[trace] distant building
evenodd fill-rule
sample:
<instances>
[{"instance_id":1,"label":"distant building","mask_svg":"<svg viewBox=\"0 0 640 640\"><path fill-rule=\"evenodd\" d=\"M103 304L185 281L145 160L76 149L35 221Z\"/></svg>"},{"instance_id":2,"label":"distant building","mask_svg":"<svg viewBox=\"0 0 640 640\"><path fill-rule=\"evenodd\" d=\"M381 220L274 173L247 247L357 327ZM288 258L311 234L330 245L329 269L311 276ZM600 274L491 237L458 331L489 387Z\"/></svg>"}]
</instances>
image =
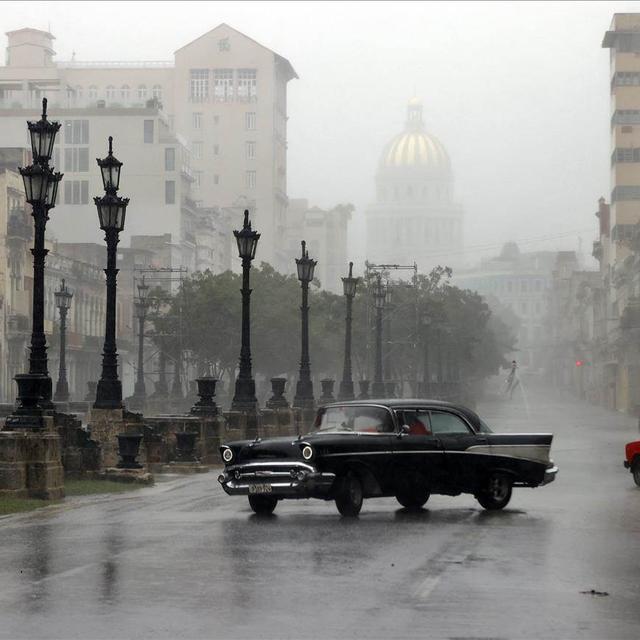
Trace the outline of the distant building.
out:
<instances>
[{"instance_id":1,"label":"distant building","mask_svg":"<svg viewBox=\"0 0 640 640\"><path fill-rule=\"evenodd\" d=\"M315 206L310 207L307 199L291 199L289 207L289 221L286 238L287 253L290 257L287 272L295 272L295 258L300 257L301 247L300 242L305 239L310 256L318 261L315 271L315 276L320 282L322 288L335 293L342 294L342 283L341 278L345 276L348 270L347 232L353 209L353 205L337 205L331 209L325 210Z\"/></svg>"},{"instance_id":2,"label":"distant building","mask_svg":"<svg viewBox=\"0 0 640 640\"><path fill-rule=\"evenodd\" d=\"M405 129L384 146L376 176L376 200L366 211L367 231L367 259L375 263L402 264L417 264L420 271L424 273L445 260L447 265L452 266L460 259L463 242L463 210L454 200L454 178L449 157L443 144L424 128L422 103L414 97L408 104Z\"/></svg>"},{"instance_id":3,"label":"distant building","mask_svg":"<svg viewBox=\"0 0 640 640\"><path fill-rule=\"evenodd\" d=\"M289 61L224 23L175 51L175 61L125 62L54 61L53 34L29 28L8 32L7 65L0 68L0 135L4 145L26 145L25 119L37 118L42 97L50 100L50 116L64 122L54 163L66 175L51 231L70 241L99 240L95 212L90 197L103 191L94 158L105 156L107 135L114 135L116 157L123 161L122 193L132 199L124 236L170 232L173 244L180 247L182 266L214 269L226 262L208 252L229 252L218 247L222 225L206 223L207 213L232 207L243 198L252 210L252 220L261 233L261 253L264 260L281 270L286 268L286 257L280 241L284 234L288 199L286 194L287 82L297 76ZM233 239L227 235L221 240L227 246ZM231 225L241 224L241 214Z\"/></svg>"},{"instance_id":4,"label":"distant building","mask_svg":"<svg viewBox=\"0 0 640 640\"><path fill-rule=\"evenodd\" d=\"M503 305L510 309L521 321L517 344L518 352L516 358L521 365L538 369L543 366L548 343L544 328L548 307L548 297L552 274L555 264L557 252L546 251L526 253L521 253L516 243L510 242L505 244L499 256L483 260L479 266L471 270L454 271L453 283L458 286L476 291L486 298L494 297Z\"/></svg>"}]
</instances>

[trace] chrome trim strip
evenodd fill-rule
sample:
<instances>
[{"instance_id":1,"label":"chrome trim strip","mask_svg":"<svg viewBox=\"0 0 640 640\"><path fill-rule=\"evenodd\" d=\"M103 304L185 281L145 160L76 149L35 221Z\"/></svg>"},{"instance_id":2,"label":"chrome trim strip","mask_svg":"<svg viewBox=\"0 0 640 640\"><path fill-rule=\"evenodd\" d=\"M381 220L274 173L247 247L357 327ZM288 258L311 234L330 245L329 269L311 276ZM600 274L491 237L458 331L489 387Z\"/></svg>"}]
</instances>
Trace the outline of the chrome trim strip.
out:
<instances>
[{"instance_id":1,"label":"chrome trim strip","mask_svg":"<svg viewBox=\"0 0 640 640\"><path fill-rule=\"evenodd\" d=\"M244 468L259 468L278 467L290 469L295 468L302 468L312 472L316 472L316 468L313 466L297 460L293 460L289 461L262 461L238 462L237 464L226 467L227 472L233 471L237 469L240 470Z\"/></svg>"}]
</instances>

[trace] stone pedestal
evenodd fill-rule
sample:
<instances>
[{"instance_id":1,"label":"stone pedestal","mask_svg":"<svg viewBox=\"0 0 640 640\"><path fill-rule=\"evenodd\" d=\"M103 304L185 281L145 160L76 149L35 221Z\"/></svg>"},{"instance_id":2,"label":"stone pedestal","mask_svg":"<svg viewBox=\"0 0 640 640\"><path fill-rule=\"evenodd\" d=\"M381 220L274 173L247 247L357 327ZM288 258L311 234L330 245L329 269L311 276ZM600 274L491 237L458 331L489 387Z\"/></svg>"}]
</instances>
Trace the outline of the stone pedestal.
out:
<instances>
[{"instance_id":1,"label":"stone pedestal","mask_svg":"<svg viewBox=\"0 0 640 640\"><path fill-rule=\"evenodd\" d=\"M61 460L61 440L55 429L53 417L45 415L41 418L44 429L37 430L0 431L0 495L10 495L16 497L27 497L48 500L55 500L64 498L64 472Z\"/></svg>"},{"instance_id":2,"label":"stone pedestal","mask_svg":"<svg viewBox=\"0 0 640 640\"><path fill-rule=\"evenodd\" d=\"M295 427L294 434L298 434L302 435L312 432L317 412L313 409L302 409L298 408L294 410Z\"/></svg>"},{"instance_id":3,"label":"stone pedestal","mask_svg":"<svg viewBox=\"0 0 640 640\"><path fill-rule=\"evenodd\" d=\"M234 411L229 411L224 413L226 424L226 434L228 440L243 439L250 439L258 437L259 433L259 428L261 423L260 414L256 412Z\"/></svg>"},{"instance_id":4,"label":"stone pedestal","mask_svg":"<svg viewBox=\"0 0 640 640\"><path fill-rule=\"evenodd\" d=\"M18 498L25 498L28 496L27 484L27 462L26 457L25 432L5 431L0 431L0 497L7 496Z\"/></svg>"},{"instance_id":5,"label":"stone pedestal","mask_svg":"<svg viewBox=\"0 0 640 640\"><path fill-rule=\"evenodd\" d=\"M142 418L139 414L131 413L123 409L102 409L92 408L89 418L89 425L92 439L100 444L100 468L104 469L116 466L118 462L118 446L117 435L121 433L142 433Z\"/></svg>"},{"instance_id":6,"label":"stone pedestal","mask_svg":"<svg viewBox=\"0 0 640 640\"><path fill-rule=\"evenodd\" d=\"M262 427L260 435L263 437L283 436L296 434L296 427L295 414L293 410L289 408L282 408L280 409L265 409L261 410L261 423Z\"/></svg>"},{"instance_id":7,"label":"stone pedestal","mask_svg":"<svg viewBox=\"0 0 640 640\"><path fill-rule=\"evenodd\" d=\"M187 475L192 474L209 472L209 467L197 461L189 462L174 461L161 466L161 473L170 473Z\"/></svg>"}]
</instances>

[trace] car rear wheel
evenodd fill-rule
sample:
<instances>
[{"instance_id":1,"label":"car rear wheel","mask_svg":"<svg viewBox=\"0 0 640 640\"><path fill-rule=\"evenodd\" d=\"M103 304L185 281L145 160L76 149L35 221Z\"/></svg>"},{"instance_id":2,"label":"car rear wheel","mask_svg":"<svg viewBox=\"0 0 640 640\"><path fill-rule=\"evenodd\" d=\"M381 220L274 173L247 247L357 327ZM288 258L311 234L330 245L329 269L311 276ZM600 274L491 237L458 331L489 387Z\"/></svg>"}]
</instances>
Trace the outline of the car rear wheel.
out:
<instances>
[{"instance_id":1,"label":"car rear wheel","mask_svg":"<svg viewBox=\"0 0 640 640\"><path fill-rule=\"evenodd\" d=\"M509 503L512 493L512 480L507 474L496 472L491 474L485 483L483 490L475 496L482 507L488 510L498 510L502 509Z\"/></svg>"},{"instance_id":2,"label":"car rear wheel","mask_svg":"<svg viewBox=\"0 0 640 640\"><path fill-rule=\"evenodd\" d=\"M348 472L337 479L335 495L335 500L336 506L341 515L349 517L353 517L358 515L361 509L363 500L363 490L362 483L357 475L352 472Z\"/></svg>"},{"instance_id":3,"label":"car rear wheel","mask_svg":"<svg viewBox=\"0 0 640 640\"><path fill-rule=\"evenodd\" d=\"M640 459L636 459L632 465L631 470L634 480L637 486L640 486Z\"/></svg>"},{"instance_id":4,"label":"car rear wheel","mask_svg":"<svg viewBox=\"0 0 640 640\"><path fill-rule=\"evenodd\" d=\"M270 515L274 510L278 502L277 498L271 496L257 495L250 495L248 498L251 509L258 515Z\"/></svg>"},{"instance_id":5,"label":"car rear wheel","mask_svg":"<svg viewBox=\"0 0 640 640\"><path fill-rule=\"evenodd\" d=\"M430 489L427 480L422 474L415 472L411 472L402 476L396 488L396 498L401 505L408 509L420 509L428 500L430 496Z\"/></svg>"}]
</instances>

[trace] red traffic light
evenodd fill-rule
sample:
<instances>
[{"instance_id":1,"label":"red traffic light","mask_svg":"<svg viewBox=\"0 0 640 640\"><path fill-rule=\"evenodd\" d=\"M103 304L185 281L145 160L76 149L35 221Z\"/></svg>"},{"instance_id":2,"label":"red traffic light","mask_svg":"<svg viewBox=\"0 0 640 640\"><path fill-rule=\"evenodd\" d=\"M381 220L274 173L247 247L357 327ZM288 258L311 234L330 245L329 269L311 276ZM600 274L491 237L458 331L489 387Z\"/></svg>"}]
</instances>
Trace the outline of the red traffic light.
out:
<instances>
[{"instance_id":1,"label":"red traffic light","mask_svg":"<svg viewBox=\"0 0 640 640\"><path fill-rule=\"evenodd\" d=\"M584 364L582 360L576 360L575 365L576 367L580 367Z\"/></svg>"}]
</instances>

